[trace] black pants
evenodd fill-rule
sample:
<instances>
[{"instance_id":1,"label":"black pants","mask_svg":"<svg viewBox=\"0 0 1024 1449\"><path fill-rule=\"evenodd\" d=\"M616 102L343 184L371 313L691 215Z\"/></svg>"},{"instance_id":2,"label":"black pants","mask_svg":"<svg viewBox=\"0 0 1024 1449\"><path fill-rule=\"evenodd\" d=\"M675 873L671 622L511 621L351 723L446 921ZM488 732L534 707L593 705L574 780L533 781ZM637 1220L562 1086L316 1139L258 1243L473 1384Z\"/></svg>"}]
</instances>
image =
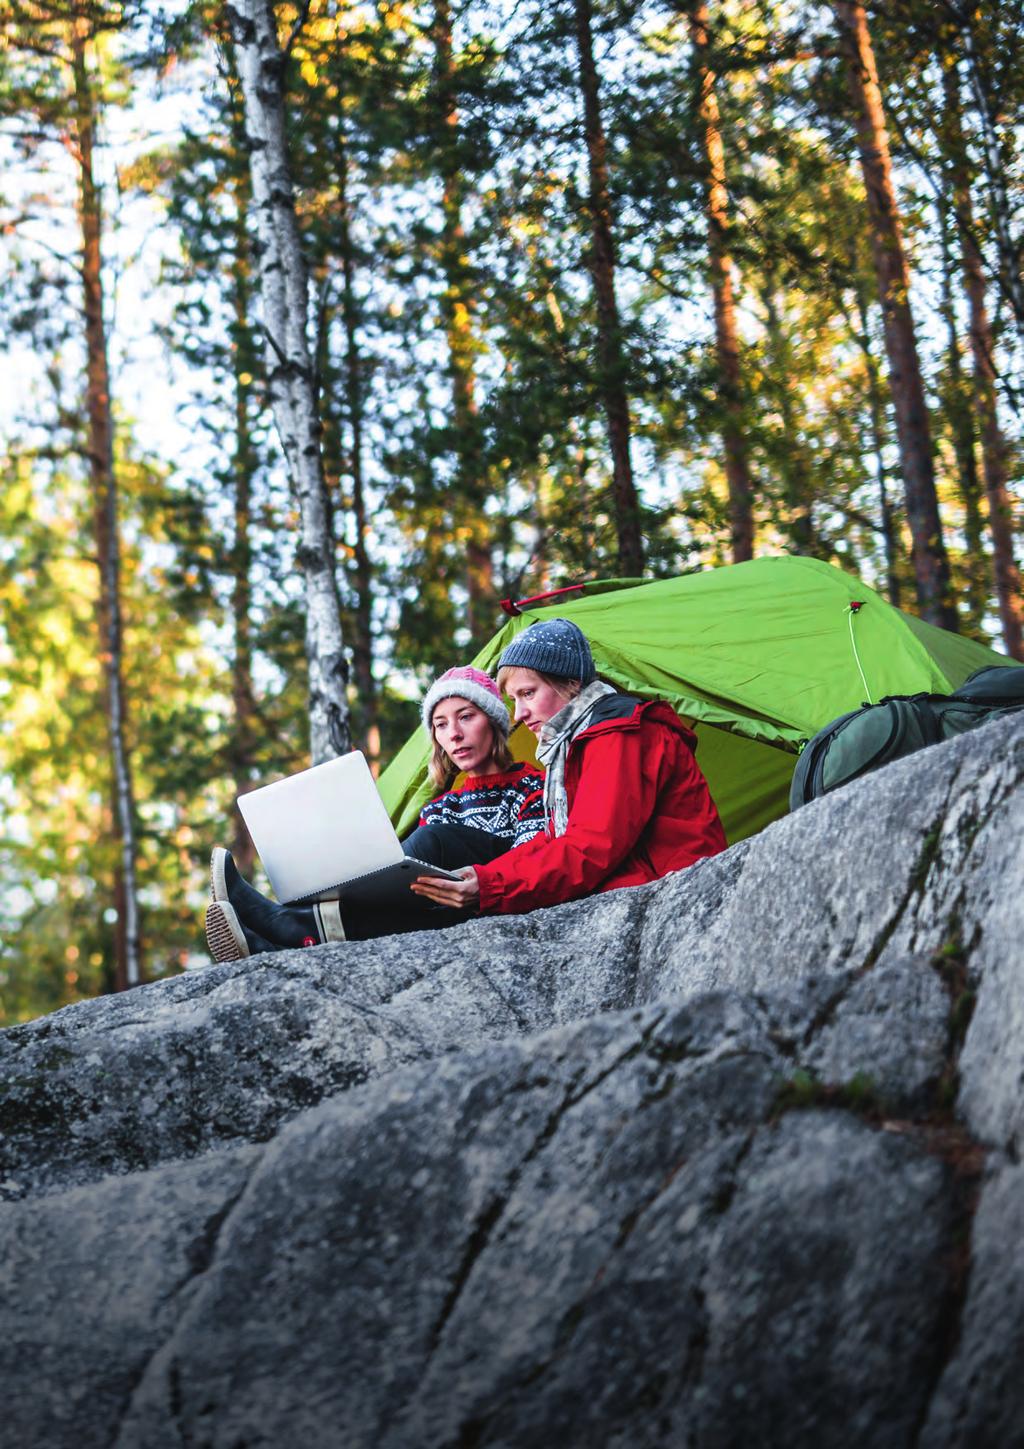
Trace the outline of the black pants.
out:
<instances>
[{"instance_id":1,"label":"black pants","mask_svg":"<svg viewBox=\"0 0 1024 1449\"><path fill-rule=\"evenodd\" d=\"M448 870L490 862L509 850L509 840L472 827L452 824L430 824L416 828L401 844L405 855Z\"/></svg>"},{"instance_id":2,"label":"black pants","mask_svg":"<svg viewBox=\"0 0 1024 1449\"><path fill-rule=\"evenodd\" d=\"M421 825L401 843L406 856L449 870L490 862L511 848L508 840L472 827L449 824ZM407 902L397 909L382 911L342 906L342 915L346 936L349 940L366 940L388 935L448 927L469 919L473 912L430 904L411 893Z\"/></svg>"}]
</instances>

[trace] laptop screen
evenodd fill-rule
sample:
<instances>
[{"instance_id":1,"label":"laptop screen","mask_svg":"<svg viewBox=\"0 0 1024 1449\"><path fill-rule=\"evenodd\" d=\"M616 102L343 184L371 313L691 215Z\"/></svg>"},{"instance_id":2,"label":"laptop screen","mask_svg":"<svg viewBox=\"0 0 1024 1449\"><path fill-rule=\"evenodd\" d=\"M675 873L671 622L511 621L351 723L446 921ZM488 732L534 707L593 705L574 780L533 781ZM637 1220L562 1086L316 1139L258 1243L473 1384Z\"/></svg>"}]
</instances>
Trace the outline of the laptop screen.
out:
<instances>
[{"instance_id":1,"label":"laptop screen","mask_svg":"<svg viewBox=\"0 0 1024 1449\"><path fill-rule=\"evenodd\" d=\"M238 797L239 808L278 900L283 903L314 894L402 860L403 851L365 759L360 751L354 751Z\"/></svg>"}]
</instances>

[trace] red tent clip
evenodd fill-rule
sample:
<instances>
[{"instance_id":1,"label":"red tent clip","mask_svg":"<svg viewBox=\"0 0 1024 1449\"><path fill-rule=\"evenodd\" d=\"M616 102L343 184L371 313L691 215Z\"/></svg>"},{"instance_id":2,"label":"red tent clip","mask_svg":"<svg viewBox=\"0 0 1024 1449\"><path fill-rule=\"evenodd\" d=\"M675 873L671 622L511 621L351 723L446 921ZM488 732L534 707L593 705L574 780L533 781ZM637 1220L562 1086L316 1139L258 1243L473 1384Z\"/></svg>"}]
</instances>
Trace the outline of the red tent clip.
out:
<instances>
[{"instance_id":1,"label":"red tent clip","mask_svg":"<svg viewBox=\"0 0 1024 1449\"><path fill-rule=\"evenodd\" d=\"M865 601L850 601L848 607L852 613L857 613L864 605Z\"/></svg>"},{"instance_id":2,"label":"red tent clip","mask_svg":"<svg viewBox=\"0 0 1024 1449\"><path fill-rule=\"evenodd\" d=\"M506 599L500 601L500 606L504 613L512 617L519 616L522 612L523 607L538 605L568 594L582 594L585 590L585 584L576 584L518 600Z\"/></svg>"}]
</instances>

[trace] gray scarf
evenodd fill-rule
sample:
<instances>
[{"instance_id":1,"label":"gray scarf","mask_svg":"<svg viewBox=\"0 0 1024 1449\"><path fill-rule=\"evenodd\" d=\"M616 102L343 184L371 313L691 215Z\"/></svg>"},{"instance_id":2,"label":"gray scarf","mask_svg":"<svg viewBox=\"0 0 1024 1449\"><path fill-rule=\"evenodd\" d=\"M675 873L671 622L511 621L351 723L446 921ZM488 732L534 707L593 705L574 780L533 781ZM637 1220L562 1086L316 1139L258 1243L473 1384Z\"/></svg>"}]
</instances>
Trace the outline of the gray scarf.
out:
<instances>
[{"instance_id":1,"label":"gray scarf","mask_svg":"<svg viewBox=\"0 0 1024 1449\"><path fill-rule=\"evenodd\" d=\"M556 836L565 835L568 819L568 803L565 785L565 764L569 746L572 740L590 721L591 713L600 699L616 692L610 685L595 679L544 724L539 734L536 753L539 761L545 768L544 799L545 812Z\"/></svg>"}]
</instances>

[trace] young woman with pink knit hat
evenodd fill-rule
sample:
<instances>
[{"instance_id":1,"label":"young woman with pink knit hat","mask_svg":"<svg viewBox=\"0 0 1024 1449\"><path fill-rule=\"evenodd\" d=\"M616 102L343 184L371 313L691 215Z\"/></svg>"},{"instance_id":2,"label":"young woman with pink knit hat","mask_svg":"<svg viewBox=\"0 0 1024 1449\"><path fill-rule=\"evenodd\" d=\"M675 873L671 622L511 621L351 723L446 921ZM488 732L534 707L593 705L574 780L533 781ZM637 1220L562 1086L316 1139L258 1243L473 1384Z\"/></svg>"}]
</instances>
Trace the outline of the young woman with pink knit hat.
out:
<instances>
[{"instance_id":1,"label":"young woman with pink knit hat","mask_svg":"<svg viewBox=\"0 0 1024 1449\"><path fill-rule=\"evenodd\" d=\"M431 685L422 702L423 725L433 748L428 772L440 793L424 807L417 827L402 844L406 854L450 870L483 864L532 839L544 827L543 774L536 766L514 762L508 747L510 716L495 682L484 672L468 666L449 670ZM211 901L206 914L206 935L215 961L231 961L258 953L448 925L461 918L460 913L411 901L403 915L349 911L342 922L337 900L306 907L283 907L261 894L240 875L228 850L216 847L211 861ZM454 789L454 780L464 773L464 782Z\"/></svg>"},{"instance_id":2,"label":"young woman with pink knit hat","mask_svg":"<svg viewBox=\"0 0 1024 1449\"><path fill-rule=\"evenodd\" d=\"M486 849L488 859L529 840L543 828L543 773L535 766L515 762L508 747L509 714L495 682L483 672L467 665L447 671L429 688L422 705L423 726L434 747L428 769L432 782L443 792L424 807L418 829L402 844L408 855L451 869L473 862L452 858L470 848ZM468 776L458 789L451 788L459 772ZM444 834L450 826L457 831L453 836ZM494 842L505 842L502 850Z\"/></svg>"}]
</instances>

